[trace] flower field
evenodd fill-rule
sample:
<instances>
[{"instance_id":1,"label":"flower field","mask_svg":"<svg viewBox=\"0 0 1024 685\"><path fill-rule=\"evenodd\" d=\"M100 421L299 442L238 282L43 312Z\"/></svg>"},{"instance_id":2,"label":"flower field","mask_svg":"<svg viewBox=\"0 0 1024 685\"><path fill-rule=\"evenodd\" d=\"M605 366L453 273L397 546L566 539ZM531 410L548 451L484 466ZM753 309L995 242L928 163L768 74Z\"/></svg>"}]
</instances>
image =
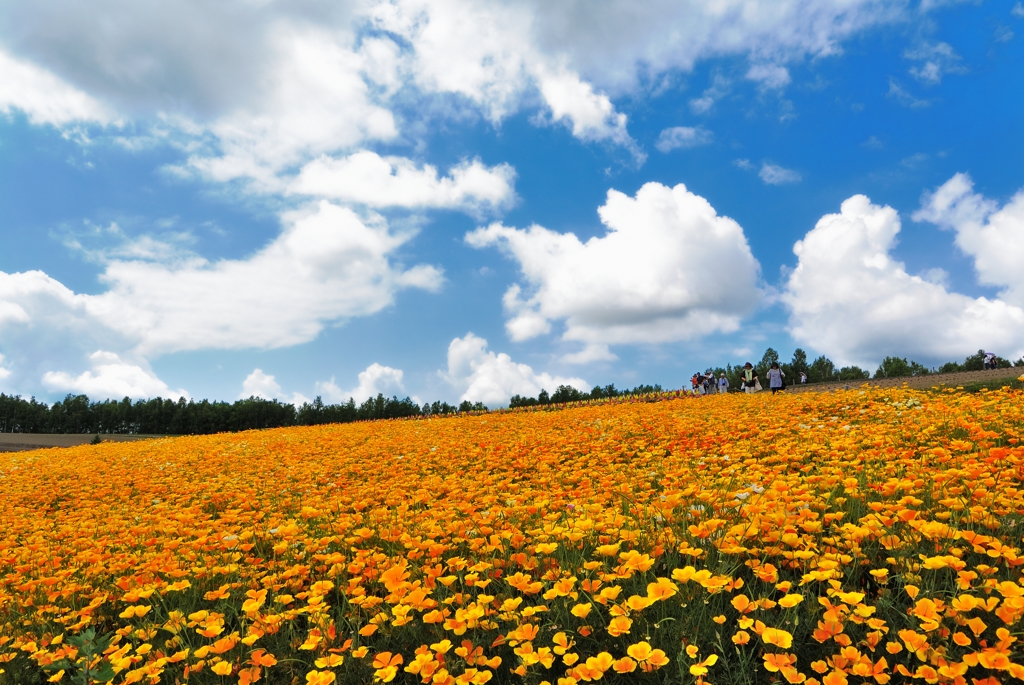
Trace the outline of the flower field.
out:
<instances>
[{"instance_id":1,"label":"flower field","mask_svg":"<svg viewBox=\"0 0 1024 685\"><path fill-rule=\"evenodd\" d=\"M1024 396L1008 390L971 395L890 389L795 395L737 395L611 403L544 411L285 429L0 455L0 683L373 683L645 683L1006 683L1024 679L1024 556L1019 556L1024 526Z\"/></svg>"}]
</instances>

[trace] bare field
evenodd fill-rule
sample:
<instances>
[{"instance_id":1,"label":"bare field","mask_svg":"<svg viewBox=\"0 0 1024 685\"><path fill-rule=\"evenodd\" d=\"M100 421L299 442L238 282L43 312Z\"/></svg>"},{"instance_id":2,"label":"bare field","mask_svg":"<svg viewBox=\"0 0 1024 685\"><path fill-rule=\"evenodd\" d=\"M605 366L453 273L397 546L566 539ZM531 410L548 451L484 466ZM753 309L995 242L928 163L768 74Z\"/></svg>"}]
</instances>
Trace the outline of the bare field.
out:
<instances>
[{"instance_id":1,"label":"bare field","mask_svg":"<svg viewBox=\"0 0 1024 685\"><path fill-rule=\"evenodd\" d=\"M96 434L40 434L18 433L0 433L0 452L7 452L22 451L56 447L72 447L90 443L94 438ZM150 439L163 436L139 435L100 435L102 441L133 441Z\"/></svg>"},{"instance_id":2,"label":"bare field","mask_svg":"<svg viewBox=\"0 0 1024 685\"><path fill-rule=\"evenodd\" d=\"M787 385L786 392L816 392L847 388L857 388L866 383L873 387L901 387L905 384L908 388L919 389L929 389L936 386L953 387L980 382L991 382L994 389L1011 380L1015 379L1024 372L1023 368L1005 368L989 370L960 372L944 374L932 374L924 376L821 383L801 385L797 384Z\"/></svg>"}]
</instances>

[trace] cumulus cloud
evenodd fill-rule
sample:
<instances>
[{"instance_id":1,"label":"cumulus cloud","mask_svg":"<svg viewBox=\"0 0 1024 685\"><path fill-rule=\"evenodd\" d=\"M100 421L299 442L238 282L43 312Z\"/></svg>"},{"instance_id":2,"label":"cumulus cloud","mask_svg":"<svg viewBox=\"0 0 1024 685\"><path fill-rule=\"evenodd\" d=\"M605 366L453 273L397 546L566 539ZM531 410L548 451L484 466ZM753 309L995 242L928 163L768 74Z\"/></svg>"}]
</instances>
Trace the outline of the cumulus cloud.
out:
<instances>
[{"instance_id":1,"label":"cumulus cloud","mask_svg":"<svg viewBox=\"0 0 1024 685\"><path fill-rule=\"evenodd\" d=\"M492 407L506 404L512 395L535 396L543 389L551 393L560 385L568 385L583 391L589 390L590 386L581 378L556 376L546 373L537 373L528 365L514 362L508 354L489 351L486 340L469 332L465 337L453 339L448 348L448 369L440 374L461 393L460 400L483 403Z\"/></svg>"},{"instance_id":2,"label":"cumulus cloud","mask_svg":"<svg viewBox=\"0 0 1024 685\"><path fill-rule=\"evenodd\" d=\"M925 43L913 49L905 51L904 57L920 63L910 68L909 73L919 81L928 85L935 85L941 82L943 76L947 74L962 74L968 71L962 64L960 57L949 43L942 42L933 44Z\"/></svg>"},{"instance_id":3,"label":"cumulus cloud","mask_svg":"<svg viewBox=\"0 0 1024 685\"><path fill-rule=\"evenodd\" d=\"M135 399L157 397L176 399L189 396L184 389L172 390L149 369L142 366L123 361L117 353L99 350L88 357L92 368L76 376L63 371L47 371L42 378L42 383L50 391L64 393L76 393L88 395L92 399L120 399L126 397Z\"/></svg>"},{"instance_id":4,"label":"cumulus cloud","mask_svg":"<svg viewBox=\"0 0 1024 685\"><path fill-rule=\"evenodd\" d=\"M242 390L239 395L239 399L245 399L251 397L256 397L264 399L274 399L281 393L281 387L276 381L275 376L264 373L261 369L257 368L244 379L242 386Z\"/></svg>"},{"instance_id":5,"label":"cumulus cloud","mask_svg":"<svg viewBox=\"0 0 1024 685\"><path fill-rule=\"evenodd\" d=\"M362 219L351 210L323 201L313 210L285 215L286 230L273 242L247 259L208 261L198 258L170 263L135 261L111 261L101 278L110 288L99 296L83 296L89 313L138 343L137 350L145 355L195 349L273 348L292 345L313 339L326 323L371 314L391 304L397 290L409 287L437 290L443 281L440 270L427 264L404 269L391 262L391 253L412 237L392 233L381 217Z\"/></svg>"},{"instance_id":6,"label":"cumulus cloud","mask_svg":"<svg viewBox=\"0 0 1024 685\"><path fill-rule=\"evenodd\" d=\"M329 402L336 403L347 402L350 398L359 403L380 394L396 396L406 391L403 382L403 370L382 365L378 363L374 363L358 374L358 384L353 390L343 390L336 382L334 376L328 381L316 383L317 392L324 396Z\"/></svg>"},{"instance_id":7,"label":"cumulus cloud","mask_svg":"<svg viewBox=\"0 0 1024 685\"><path fill-rule=\"evenodd\" d=\"M256 368L244 379L238 399L258 398L268 400L280 400L298 407L305 403L310 402L308 398L297 392L288 397L282 396L281 388L274 375L266 374L260 368Z\"/></svg>"},{"instance_id":8,"label":"cumulus cloud","mask_svg":"<svg viewBox=\"0 0 1024 685\"><path fill-rule=\"evenodd\" d=\"M791 82L791 78L788 69L783 66L775 64L757 64L750 67L745 78L758 82L764 89L779 89L784 87Z\"/></svg>"},{"instance_id":9,"label":"cumulus cloud","mask_svg":"<svg viewBox=\"0 0 1024 685\"><path fill-rule=\"evenodd\" d=\"M497 246L519 263L525 283L511 285L503 300L509 318L505 327L513 340L524 340L548 332L552 321L565 320L564 339L598 345L655 342L695 338L717 331L733 331L760 300L759 269L740 226L730 218L719 216L709 203L680 184L672 188L649 182L632 198L610 189L605 204L598 211L607 232L582 243L574 233L561 234L537 225L521 230L496 223L467 233L466 242L477 248Z\"/></svg>"},{"instance_id":10,"label":"cumulus cloud","mask_svg":"<svg viewBox=\"0 0 1024 685\"><path fill-rule=\"evenodd\" d=\"M916 221L927 221L955 232L956 246L973 259L980 283L1001 288L1000 299L1018 307L1024 307L1024 271L1020 268L1024 261L1024 188L1020 189L1002 208L996 201L974 192L972 179L966 174L958 173L933 192L925 195L920 209L911 216Z\"/></svg>"},{"instance_id":11,"label":"cumulus cloud","mask_svg":"<svg viewBox=\"0 0 1024 685\"><path fill-rule=\"evenodd\" d=\"M596 92L592 85L584 81L573 71L563 68L552 71L542 67L536 70L539 88L549 108L554 121L568 124L574 136L582 140L606 141L625 146L642 163L645 157L628 133L626 115L618 112L607 95Z\"/></svg>"},{"instance_id":12,"label":"cumulus cloud","mask_svg":"<svg viewBox=\"0 0 1024 685\"><path fill-rule=\"evenodd\" d=\"M479 160L466 161L452 168L447 176L439 178L437 169L429 164L418 168L410 160L394 157L382 157L373 152L363 151L341 158L321 157L305 165L288 187L290 193L324 197L374 207L469 209L478 211L503 209L514 200L515 171L507 163L488 168Z\"/></svg>"},{"instance_id":13,"label":"cumulus cloud","mask_svg":"<svg viewBox=\"0 0 1024 685\"><path fill-rule=\"evenodd\" d=\"M940 282L909 274L904 265L890 256L902 224L893 208L874 205L864 195L856 195L842 203L840 214L825 215L807 235L793 247L799 262L787 280L781 298L790 311L790 331L797 342L825 353L839 364L856 364L870 368L886 355L910 356L924 362L953 360L980 348L1000 350L1003 355L1017 356L1024 352L1024 310L1005 301L970 297L950 291Z\"/></svg>"},{"instance_id":14,"label":"cumulus cloud","mask_svg":"<svg viewBox=\"0 0 1024 685\"><path fill-rule=\"evenodd\" d=\"M749 76L774 88L784 84L788 61L838 53L840 41L869 27L904 17L904 3L885 0L838 0L784 3L742 0L659 0L641 5L615 1L586 5L544 2L496 3L479 0L374 0L343 4L321 0L285 5L261 2L207 3L196 0L174 0L156 5L118 0L101 0L86 7L70 0L6 2L0 5L0 41L9 57L0 73L18 73L0 106L21 108L39 121L110 120L104 106L129 120L172 128L191 157L177 168L217 181L248 179L257 190L279 188L279 176L322 155L347 154L360 147L401 139L396 107L442 99L453 113L474 109L496 123L524 107L541 107L579 138L620 144L642 159L612 99L636 91L647 77L691 68L698 60L727 55L747 55L754 63ZM710 91L694 101L694 111L706 111L720 95Z\"/></svg>"},{"instance_id":15,"label":"cumulus cloud","mask_svg":"<svg viewBox=\"0 0 1024 685\"><path fill-rule=\"evenodd\" d=\"M114 116L109 108L93 97L67 83L52 73L27 61L17 59L0 48L0 113L9 114L14 110L22 111L30 122L37 125L46 124L60 127L75 123L90 123L104 125L113 123Z\"/></svg>"},{"instance_id":16,"label":"cumulus cloud","mask_svg":"<svg viewBox=\"0 0 1024 685\"><path fill-rule=\"evenodd\" d=\"M801 174L795 170L787 169L775 164L764 162L758 174L762 181L770 185L779 185L799 182L802 178Z\"/></svg>"},{"instance_id":17,"label":"cumulus cloud","mask_svg":"<svg viewBox=\"0 0 1024 685\"><path fill-rule=\"evenodd\" d=\"M663 153L667 153L675 149L685 149L708 144L713 141L713 133L702 127L685 127L679 126L662 130L656 143L656 148Z\"/></svg>"},{"instance_id":18,"label":"cumulus cloud","mask_svg":"<svg viewBox=\"0 0 1024 685\"><path fill-rule=\"evenodd\" d=\"M3 366L5 359L4 355L0 353L0 382L10 377L11 373L10 369L6 368Z\"/></svg>"},{"instance_id":19,"label":"cumulus cloud","mask_svg":"<svg viewBox=\"0 0 1024 685\"><path fill-rule=\"evenodd\" d=\"M145 357L184 350L286 347L313 339L325 325L375 313L391 304L397 292L405 288L438 289L444 280L439 268L422 264L407 268L393 262L393 253L413 236L394 233L380 217L361 218L350 209L323 202L313 209L285 215L285 231L275 240L249 258L209 261L193 256L163 261L111 260L100 278L109 288L99 295L77 294L42 272L0 273L0 322L4 344L26 350L72 345L82 339L102 349L131 350Z\"/></svg>"}]
</instances>

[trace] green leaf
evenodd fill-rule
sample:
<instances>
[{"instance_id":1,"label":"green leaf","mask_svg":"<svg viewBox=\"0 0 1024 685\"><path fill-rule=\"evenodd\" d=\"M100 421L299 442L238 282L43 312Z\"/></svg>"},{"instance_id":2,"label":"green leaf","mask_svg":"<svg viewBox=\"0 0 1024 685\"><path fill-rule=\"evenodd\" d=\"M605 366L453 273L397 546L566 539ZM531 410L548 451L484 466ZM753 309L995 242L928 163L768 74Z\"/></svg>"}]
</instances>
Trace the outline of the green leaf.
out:
<instances>
[{"instance_id":1,"label":"green leaf","mask_svg":"<svg viewBox=\"0 0 1024 685\"><path fill-rule=\"evenodd\" d=\"M109 662L104 662L99 668L91 673L92 680L99 682L109 682L116 676L112 666Z\"/></svg>"}]
</instances>

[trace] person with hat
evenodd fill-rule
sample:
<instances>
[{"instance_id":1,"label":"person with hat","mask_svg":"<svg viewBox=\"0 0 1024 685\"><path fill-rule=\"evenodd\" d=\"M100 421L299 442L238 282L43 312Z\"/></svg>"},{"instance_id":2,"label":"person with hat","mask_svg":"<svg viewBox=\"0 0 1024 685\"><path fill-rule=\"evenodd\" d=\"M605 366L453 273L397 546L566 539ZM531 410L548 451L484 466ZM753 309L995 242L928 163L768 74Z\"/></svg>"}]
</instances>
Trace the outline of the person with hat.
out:
<instances>
[{"instance_id":1,"label":"person with hat","mask_svg":"<svg viewBox=\"0 0 1024 685\"><path fill-rule=\"evenodd\" d=\"M754 393L761 389L760 386L756 370L750 362L747 362L741 371L741 379L743 384L744 392L749 393Z\"/></svg>"}]
</instances>

